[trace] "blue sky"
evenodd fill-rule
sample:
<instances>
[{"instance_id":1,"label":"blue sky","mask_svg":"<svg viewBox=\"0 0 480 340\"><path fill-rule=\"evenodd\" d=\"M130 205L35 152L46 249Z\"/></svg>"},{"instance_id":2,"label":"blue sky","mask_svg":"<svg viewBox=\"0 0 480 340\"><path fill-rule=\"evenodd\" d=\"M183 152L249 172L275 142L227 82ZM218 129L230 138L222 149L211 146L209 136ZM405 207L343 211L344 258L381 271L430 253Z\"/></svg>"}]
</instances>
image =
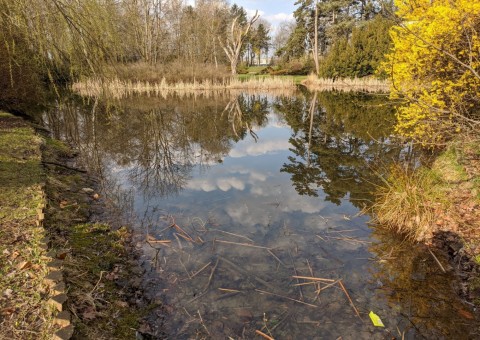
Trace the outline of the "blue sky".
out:
<instances>
[{"instance_id":1,"label":"blue sky","mask_svg":"<svg viewBox=\"0 0 480 340\"><path fill-rule=\"evenodd\" d=\"M250 15L256 11L254 10L258 10L262 18L270 22L273 26L277 26L280 22L288 20L293 20L293 12L295 8L294 4L295 0L230 0L230 3L235 3L240 6L244 7Z\"/></svg>"}]
</instances>

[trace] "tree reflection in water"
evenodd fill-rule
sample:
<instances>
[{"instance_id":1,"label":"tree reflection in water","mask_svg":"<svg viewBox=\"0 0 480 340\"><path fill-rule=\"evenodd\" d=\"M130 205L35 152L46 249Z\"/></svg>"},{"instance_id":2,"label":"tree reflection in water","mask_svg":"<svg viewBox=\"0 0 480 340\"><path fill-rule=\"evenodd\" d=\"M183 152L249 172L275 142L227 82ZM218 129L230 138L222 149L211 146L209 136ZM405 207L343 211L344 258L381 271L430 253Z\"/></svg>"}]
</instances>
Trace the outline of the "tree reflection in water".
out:
<instances>
[{"instance_id":1,"label":"tree reflection in water","mask_svg":"<svg viewBox=\"0 0 480 340\"><path fill-rule=\"evenodd\" d=\"M266 96L250 95L234 95L224 94L210 98L198 97L185 99L176 97L160 101L149 98L132 98L122 101L102 101L94 100L87 102L77 99L67 98L54 109L46 113L45 119L56 137L65 139L78 147L83 163L92 171L101 176L104 169L113 167L108 162L117 164L123 168L129 168L129 179L135 186L143 191L146 197L175 195L185 187L194 166L204 167L222 160L229 152L233 144L249 135L256 139L255 129L263 126L268 122L269 104Z\"/></svg>"},{"instance_id":2,"label":"tree reflection in water","mask_svg":"<svg viewBox=\"0 0 480 340\"><path fill-rule=\"evenodd\" d=\"M386 104L386 98L376 95L356 94L329 92L322 92L313 94L306 93L304 97L284 98L277 100L274 105L275 110L282 115L293 131L290 140L292 155L280 170L291 174L292 181L298 193L317 197L320 190L326 193L326 200L339 205L342 199L347 197L355 206L360 207L369 198L378 177L375 173L394 161L399 161L402 156L402 148L390 141L389 137L392 133L395 119L393 106Z\"/></svg>"}]
</instances>

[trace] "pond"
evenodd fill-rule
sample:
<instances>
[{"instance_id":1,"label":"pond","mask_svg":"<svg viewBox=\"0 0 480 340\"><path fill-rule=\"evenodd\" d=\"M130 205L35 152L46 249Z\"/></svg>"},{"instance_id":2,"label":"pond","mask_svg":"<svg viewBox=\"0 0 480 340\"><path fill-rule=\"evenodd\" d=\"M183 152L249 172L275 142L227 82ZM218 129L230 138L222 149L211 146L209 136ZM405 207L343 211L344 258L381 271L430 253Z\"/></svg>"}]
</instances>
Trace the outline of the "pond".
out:
<instances>
[{"instance_id":1,"label":"pond","mask_svg":"<svg viewBox=\"0 0 480 340\"><path fill-rule=\"evenodd\" d=\"M394 162L418 162L421 153L393 138L394 108L384 95L298 91L293 94L216 93L192 95L170 95L165 98L133 97L125 100L109 101L71 97L63 99L43 116L44 123L56 137L68 141L80 151L80 162L102 180L102 195L117 223L129 223L136 231L137 246L143 250L144 284L147 293L170 309L166 331L176 339L206 338L217 339L259 338L258 331L277 339L301 339L472 338L479 326L452 287L455 280L449 271L443 274L431 253L422 247L405 242L370 225L368 214L361 214L373 201L372 193L382 176ZM375 327L369 317L370 310L379 315L385 327ZM444 266L448 268L447 261L437 254Z\"/></svg>"}]
</instances>

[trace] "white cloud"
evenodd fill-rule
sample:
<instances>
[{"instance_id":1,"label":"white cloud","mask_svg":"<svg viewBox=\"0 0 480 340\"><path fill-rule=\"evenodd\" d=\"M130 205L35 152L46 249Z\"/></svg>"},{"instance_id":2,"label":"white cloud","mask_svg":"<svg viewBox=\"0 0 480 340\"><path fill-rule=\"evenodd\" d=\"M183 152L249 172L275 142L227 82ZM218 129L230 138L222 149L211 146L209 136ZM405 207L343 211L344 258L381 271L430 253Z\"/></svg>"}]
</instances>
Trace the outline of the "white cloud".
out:
<instances>
[{"instance_id":1,"label":"white cloud","mask_svg":"<svg viewBox=\"0 0 480 340\"><path fill-rule=\"evenodd\" d=\"M258 156L285 150L288 150L290 144L288 140L282 139L280 140L270 140L262 142L254 143L241 143L237 144L235 148L230 152L229 156L234 158L238 158L248 156Z\"/></svg>"}]
</instances>

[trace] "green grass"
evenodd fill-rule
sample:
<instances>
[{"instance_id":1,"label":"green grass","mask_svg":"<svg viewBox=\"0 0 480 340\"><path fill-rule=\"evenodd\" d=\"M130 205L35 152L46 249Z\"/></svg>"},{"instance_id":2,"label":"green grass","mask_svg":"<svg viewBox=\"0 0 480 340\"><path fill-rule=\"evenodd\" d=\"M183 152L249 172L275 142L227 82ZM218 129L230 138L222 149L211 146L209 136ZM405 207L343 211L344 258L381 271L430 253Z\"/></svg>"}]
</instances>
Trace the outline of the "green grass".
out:
<instances>
[{"instance_id":1,"label":"green grass","mask_svg":"<svg viewBox=\"0 0 480 340\"><path fill-rule=\"evenodd\" d=\"M45 234L44 229L36 227L37 209L39 203L43 201L42 197L41 184L46 179L41 162L41 148L42 141L28 125L21 119L0 111L0 260L3 264L0 268L0 292L11 290L11 297L7 300L0 298L0 309L10 311L8 317L4 319L0 332L0 338L47 339L51 337L52 332L51 314L45 300L46 293L42 288L42 281L47 271L45 259L41 256L44 252L41 246L41 241ZM28 329L33 333L20 333L20 329ZM22 262L27 264L22 270Z\"/></svg>"}]
</instances>

